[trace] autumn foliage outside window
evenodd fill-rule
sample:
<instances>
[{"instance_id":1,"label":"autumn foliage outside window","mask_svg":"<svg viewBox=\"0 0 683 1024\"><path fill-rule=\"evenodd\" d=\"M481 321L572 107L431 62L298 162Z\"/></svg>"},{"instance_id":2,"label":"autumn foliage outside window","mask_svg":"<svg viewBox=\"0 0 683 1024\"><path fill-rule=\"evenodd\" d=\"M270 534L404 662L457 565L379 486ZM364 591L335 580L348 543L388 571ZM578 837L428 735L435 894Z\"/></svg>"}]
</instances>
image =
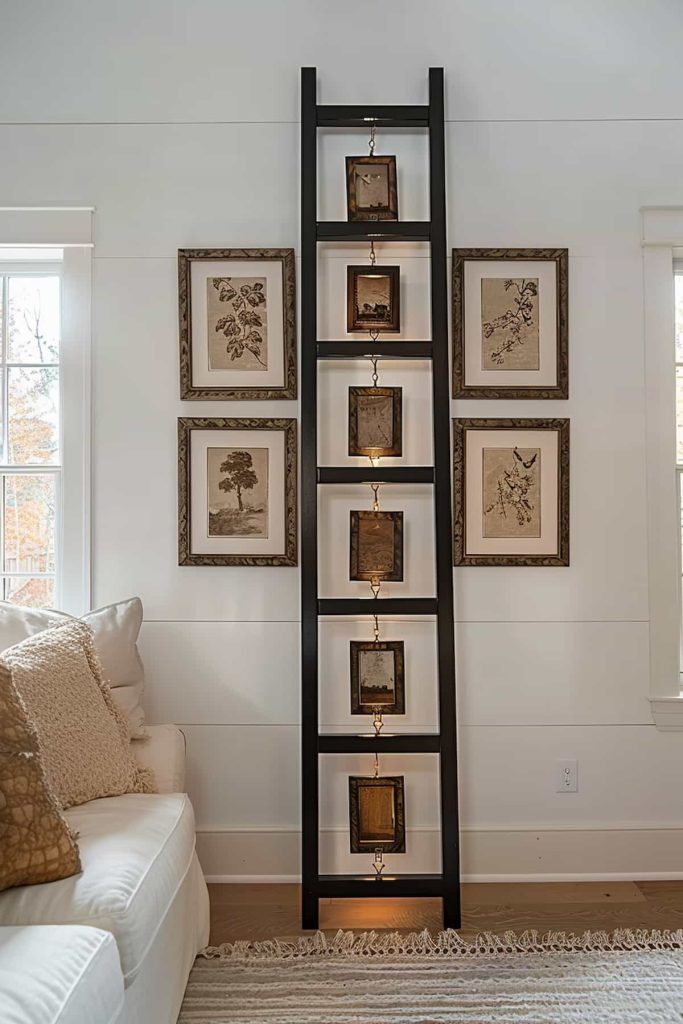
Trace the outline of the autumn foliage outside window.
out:
<instances>
[{"instance_id":1,"label":"autumn foliage outside window","mask_svg":"<svg viewBox=\"0 0 683 1024\"><path fill-rule=\"evenodd\" d=\"M56 537L61 474L59 400L60 310L61 278L56 271L39 272L29 267L4 271L0 262L0 428L1 434L0 475L2 507L0 518L1 563L0 567L1 597L12 602L36 606L53 605L56 601Z\"/></svg>"}]
</instances>

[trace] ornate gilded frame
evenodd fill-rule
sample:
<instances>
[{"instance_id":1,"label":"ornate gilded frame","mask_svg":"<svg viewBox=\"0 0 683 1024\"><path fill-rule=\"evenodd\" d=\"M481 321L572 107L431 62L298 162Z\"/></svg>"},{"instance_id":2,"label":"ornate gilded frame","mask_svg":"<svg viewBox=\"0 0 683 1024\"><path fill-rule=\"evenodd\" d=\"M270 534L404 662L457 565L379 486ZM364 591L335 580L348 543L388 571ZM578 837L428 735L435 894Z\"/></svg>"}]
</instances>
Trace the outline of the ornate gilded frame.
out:
<instances>
[{"instance_id":1,"label":"ornate gilded frame","mask_svg":"<svg viewBox=\"0 0 683 1024\"><path fill-rule=\"evenodd\" d=\"M468 398L477 399L568 399L568 365L568 250L564 248L505 249L491 248L457 248L452 250L452 397L456 399ZM465 314L464 271L466 262L487 260L550 261L556 263L556 348L557 381L555 385L508 385L465 385Z\"/></svg>"},{"instance_id":2,"label":"ornate gilded frame","mask_svg":"<svg viewBox=\"0 0 683 1024\"><path fill-rule=\"evenodd\" d=\"M295 275L295 253L293 248L281 249L236 249L178 249L179 337L180 375L180 399L185 400L288 400L297 398L296 288ZM192 320L191 285L191 264L195 261L215 261L220 260L247 260L280 262L282 266L284 336L282 340L285 377L284 385L276 387L209 387L193 385L191 324Z\"/></svg>"},{"instance_id":3,"label":"ornate gilded frame","mask_svg":"<svg viewBox=\"0 0 683 1024\"><path fill-rule=\"evenodd\" d=\"M516 419L496 418L474 419L453 419L453 426L454 566L520 566L565 567L570 565L570 419ZM558 509L558 553L554 555L466 555L466 526L467 474L465 437L468 430L547 430L556 432L558 436L558 479L557 483Z\"/></svg>"},{"instance_id":4,"label":"ornate gilded frame","mask_svg":"<svg viewBox=\"0 0 683 1024\"><path fill-rule=\"evenodd\" d=\"M404 776L393 777L389 776L377 777L349 776L349 785L350 853L367 853L378 849L388 853L406 853ZM374 840L362 841L360 833L360 816L359 791L360 787L391 787L394 791L394 807L395 813L394 838L390 841L378 841Z\"/></svg>"},{"instance_id":5,"label":"ornate gilded frame","mask_svg":"<svg viewBox=\"0 0 683 1024\"><path fill-rule=\"evenodd\" d=\"M178 421L178 565L183 566L297 566L297 420L286 418L240 418L230 419L222 418L180 417ZM191 553L191 466L190 453L191 431L196 430L271 430L282 430L285 436L285 507L282 512L285 519L285 551L281 554L268 555L196 554Z\"/></svg>"}]
</instances>

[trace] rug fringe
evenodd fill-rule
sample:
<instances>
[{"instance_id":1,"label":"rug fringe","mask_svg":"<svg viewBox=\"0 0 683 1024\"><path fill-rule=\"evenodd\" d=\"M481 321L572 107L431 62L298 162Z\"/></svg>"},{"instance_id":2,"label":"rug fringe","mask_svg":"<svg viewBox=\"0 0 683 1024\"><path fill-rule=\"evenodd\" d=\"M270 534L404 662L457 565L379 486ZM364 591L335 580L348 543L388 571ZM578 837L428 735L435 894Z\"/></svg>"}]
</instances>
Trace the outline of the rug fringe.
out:
<instances>
[{"instance_id":1,"label":"rug fringe","mask_svg":"<svg viewBox=\"0 0 683 1024\"><path fill-rule=\"evenodd\" d=\"M463 940L456 931L450 930L433 934L426 930L409 934L368 932L361 933L339 930L331 940L322 932L293 941L274 939L260 942L242 941L207 947L198 954L202 958L232 960L271 959L285 960L312 957L428 957L436 959L443 957L464 958L488 955L503 955L520 952L572 952L638 951L679 949L683 947L683 930L667 931L618 929L612 932L598 931L581 933L549 932L542 934L535 930L528 930L520 934L508 930L501 935L489 932L479 934L470 941Z\"/></svg>"}]
</instances>

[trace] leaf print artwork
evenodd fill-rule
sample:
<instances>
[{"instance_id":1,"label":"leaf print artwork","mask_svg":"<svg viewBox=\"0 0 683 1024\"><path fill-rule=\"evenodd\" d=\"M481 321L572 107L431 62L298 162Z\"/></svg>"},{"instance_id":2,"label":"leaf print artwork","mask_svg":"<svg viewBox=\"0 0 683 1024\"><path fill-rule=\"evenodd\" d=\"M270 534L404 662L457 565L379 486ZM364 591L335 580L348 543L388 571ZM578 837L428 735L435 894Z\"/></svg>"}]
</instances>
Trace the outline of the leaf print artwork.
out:
<instances>
[{"instance_id":1,"label":"leaf print artwork","mask_svg":"<svg viewBox=\"0 0 683 1024\"><path fill-rule=\"evenodd\" d=\"M483 506L483 536L487 538L537 538L541 536L541 502L540 487L541 465L541 450L537 448L484 448L482 452L483 470L482 502Z\"/></svg>"},{"instance_id":2,"label":"leaf print artwork","mask_svg":"<svg viewBox=\"0 0 683 1024\"><path fill-rule=\"evenodd\" d=\"M538 370L540 364L538 295L539 283L537 278L481 278L482 362L482 370Z\"/></svg>"},{"instance_id":3,"label":"leaf print artwork","mask_svg":"<svg viewBox=\"0 0 683 1024\"><path fill-rule=\"evenodd\" d=\"M209 368L214 371L227 369L252 371L268 369L267 318L267 291L265 278L209 277L207 281L207 305Z\"/></svg>"}]
</instances>

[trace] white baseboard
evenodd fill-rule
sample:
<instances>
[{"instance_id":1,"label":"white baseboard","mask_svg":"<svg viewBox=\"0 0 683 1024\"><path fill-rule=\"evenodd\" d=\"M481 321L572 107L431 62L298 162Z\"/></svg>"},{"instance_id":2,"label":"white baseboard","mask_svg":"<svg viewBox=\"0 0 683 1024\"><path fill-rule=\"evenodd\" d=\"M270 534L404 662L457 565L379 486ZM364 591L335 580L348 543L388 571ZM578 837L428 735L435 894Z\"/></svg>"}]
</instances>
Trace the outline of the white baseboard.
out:
<instances>
[{"instance_id":1,"label":"white baseboard","mask_svg":"<svg viewBox=\"0 0 683 1024\"><path fill-rule=\"evenodd\" d=\"M470 829L463 832L461 839L462 878L464 882L545 882L556 881L683 880L683 828L631 826L601 829L581 825L575 829L563 827L525 828L520 830ZM300 879L300 834L296 831L260 830L200 831L197 837L197 848L207 881L217 883L297 883ZM409 872L439 872L439 833L431 829L407 833L407 855L393 855L390 870ZM325 873L347 873L362 870L358 857L348 854L348 838L344 831L332 830L321 835L321 871Z\"/></svg>"},{"instance_id":2,"label":"white baseboard","mask_svg":"<svg viewBox=\"0 0 683 1024\"><path fill-rule=\"evenodd\" d=\"M677 872L659 872L641 873L636 880L630 873L604 873L599 875L581 874L549 875L463 875L461 880L463 884L528 883L559 882L604 882L627 881L674 881L683 880L683 871ZM206 875L205 879L208 884L301 884L301 875Z\"/></svg>"}]
</instances>

